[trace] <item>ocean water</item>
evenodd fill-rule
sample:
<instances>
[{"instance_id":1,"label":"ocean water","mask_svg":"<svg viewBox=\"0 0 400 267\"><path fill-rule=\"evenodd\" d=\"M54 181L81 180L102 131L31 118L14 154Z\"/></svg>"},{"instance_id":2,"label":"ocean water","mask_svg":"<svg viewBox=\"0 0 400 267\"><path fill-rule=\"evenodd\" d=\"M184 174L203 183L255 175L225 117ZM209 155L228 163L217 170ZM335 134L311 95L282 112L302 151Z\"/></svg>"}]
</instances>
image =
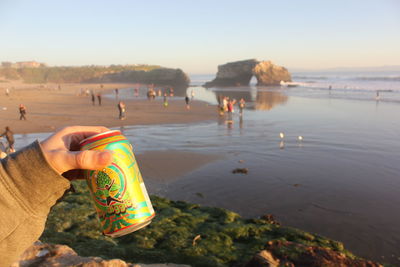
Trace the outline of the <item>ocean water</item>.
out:
<instances>
[{"instance_id":1,"label":"ocean water","mask_svg":"<svg viewBox=\"0 0 400 267\"><path fill-rule=\"evenodd\" d=\"M271 213L285 225L297 227L344 242L345 246L360 256L400 266L400 166L399 162L400 144L399 140L400 126L400 81L395 73L293 73L293 80L302 84L297 87L260 87L253 85L246 87L204 89L200 85L214 77L208 75L191 77L193 87L188 88L187 93L194 91L196 99L217 105L217 95L223 95L238 99L243 97L247 103L243 117L234 112L233 123L228 123L216 113L215 120L188 125L178 124L146 126L129 126L121 129L134 145L136 152L152 150L181 150L222 155L222 159L209 164L168 183L148 183L150 192L174 199L227 208L247 217L255 217ZM46 134L17 135L16 143L22 146L37 138L42 139ZM248 174L232 174L234 168L248 168ZM380 90L379 99L376 99L376 90ZM281 131L286 136L280 139ZM302 136L303 140L299 141L297 136Z\"/></svg>"}]
</instances>

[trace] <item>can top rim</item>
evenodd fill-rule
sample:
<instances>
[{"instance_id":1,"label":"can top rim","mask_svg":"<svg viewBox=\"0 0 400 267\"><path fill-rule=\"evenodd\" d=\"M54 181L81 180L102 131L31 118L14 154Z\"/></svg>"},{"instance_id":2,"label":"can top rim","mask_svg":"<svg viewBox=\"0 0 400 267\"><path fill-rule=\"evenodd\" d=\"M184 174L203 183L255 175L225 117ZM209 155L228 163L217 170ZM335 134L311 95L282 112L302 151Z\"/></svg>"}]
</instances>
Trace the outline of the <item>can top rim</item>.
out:
<instances>
[{"instance_id":1,"label":"can top rim","mask_svg":"<svg viewBox=\"0 0 400 267\"><path fill-rule=\"evenodd\" d=\"M79 142L79 146L80 145L89 140L93 138L96 138L100 136L105 135L116 132L120 132L119 133L121 132L118 130L112 130L108 131L97 134L91 136L86 138Z\"/></svg>"}]
</instances>

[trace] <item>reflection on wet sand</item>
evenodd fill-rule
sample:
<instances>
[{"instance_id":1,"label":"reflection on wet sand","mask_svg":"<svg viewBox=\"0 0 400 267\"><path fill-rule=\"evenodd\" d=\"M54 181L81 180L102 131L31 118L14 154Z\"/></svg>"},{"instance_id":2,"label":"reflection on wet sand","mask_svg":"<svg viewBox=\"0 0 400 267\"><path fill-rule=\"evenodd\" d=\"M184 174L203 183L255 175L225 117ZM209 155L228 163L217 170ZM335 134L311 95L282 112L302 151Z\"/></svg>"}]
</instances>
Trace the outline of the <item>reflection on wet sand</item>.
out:
<instances>
[{"instance_id":1,"label":"reflection on wet sand","mask_svg":"<svg viewBox=\"0 0 400 267\"><path fill-rule=\"evenodd\" d=\"M280 89L275 90L275 89L269 91L265 91L259 90L262 88L256 87L244 87L239 91L228 91L224 89L220 88L214 88L214 90L209 92L215 93L215 98L219 103L223 97L229 97L230 99L234 99L238 100L243 98L248 105L245 106L250 109L261 110L270 110L276 106L281 104L285 104L288 100L288 96L279 91Z\"/></svg>"},{"instance_id":2,"label":"reflection on wet sand","mask_svg":"<svg viewBox=\"0 0 400 267\"><path fill-rule=\"evenodd\" d=\"M288 96L285 95L280 92L274 91L258 91L254 107L255 110L270 110L276 106L277 105L284 104L288 101Z\"/></svg>"}]
</instances>

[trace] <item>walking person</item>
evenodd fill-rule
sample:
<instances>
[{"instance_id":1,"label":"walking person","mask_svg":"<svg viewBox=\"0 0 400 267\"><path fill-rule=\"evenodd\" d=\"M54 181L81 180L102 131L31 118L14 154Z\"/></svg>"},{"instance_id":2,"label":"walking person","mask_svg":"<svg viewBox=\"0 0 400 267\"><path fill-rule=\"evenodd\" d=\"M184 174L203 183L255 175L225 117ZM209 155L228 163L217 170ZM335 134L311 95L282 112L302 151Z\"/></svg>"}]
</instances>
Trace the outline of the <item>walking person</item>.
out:
<instances>
[{"instance_id":1,"label":"walking person","mask_svg":"<svg viewBox=\"0 0 400 267\"><path fill-rule=\"evenodd\" d=\"M190 103L189 105L190 100L188 96L189 95L186 95L185 100L186 105L186 109L188 109L189 111L190 107Z\"/></svg>"},{"instance_id":2,"label":"walking person","mask_svg":"<svg viewBox=\"0 0 400 267\"><path fill-rule=\"evenodd\" d=\"M240 111L239 115L241 116L243 115L243 111L245 107L245 101L242 97L239 102L239 113Z\"/></svg>"},{"instance_id":3,"label":"walking person","mask_svg":"<svg viewBox=\"0 0 400 267\"><path fill-rule=\"evenodd\" d=\"M164 95L163 104L165 108L168 106L168 100L167 93L164 93Z\"/></svg>"},{"instance_id":4,"label":"walking person","mask_svg":"<svg viewBox=\"0 0 400 267\"><path fill-rule=\"evenodd\" d=\"M228 111L228 107L227 107L229 99L228 97L224 97L222 101L222 105L225 113L226 112Z\"/></svg>"},{"instance_id":5,"label":"walking person","mask_svg":"<svg viewBox=\"0 0 400 267\"><path fill-rule=\"evenodd\" d=\"M224 105L223 101L224 97L222 95L218 95L218 99L217 97L218 103L218 107L217 105L219 115L222 116L223 116L225 111L224 109Z\"/></svg>"},{"instance_id":6,"label":"walking person","mask_svg":"<svg viewBox=\"0 0 400 267\"><path fill-rule=\"evenodd\" d=\"M119 114L119 119L121 120L125 120L126 116L125 118L126 107L125 103L123 101L119 101L118 105L116 106L118 106Z\"/></svg>"},{"instance_id":7,"label":"walking person","mask_svg":"<svg viewBox=\"0 0 400 267\"><path fill-rule=\"evenodd\" d=\"M21 119L26 120L26 116L25 118L26 112L26 107L22 104L20 104L19 107L20 118L18 119L23 120Z\"/></svg>"},{"instance_id":8,"label":"walking person","mask_svg":"<svg viewBox=\"0 0 400 267\"><path fill-rule=\"evenodd\" d=\"M234 99L230 100L229 100L227 104L228 117L228 121L232 121L233 118L232 117L234 110L234 105L236 102L236 100Z\"/></svg>"},{"instance_id":9,"label":"walking person","mask_svg":"<svg viewBox=\"0 0 400 267\"><path fill-rule=\"evenodd\" d=\"M195 93L193 89L191 91L191 99L193 102L194 99Z\"/></svg>"},{"instance_id":10,"label":"walking person","mask_svg":"<svg viewBox=\"0 0 400 267\"><path fill-rule=\"evenodd\" d=\"M117 87L115 90L116 99L118 99L119 95L119 90Z\"/></svg>"},{"instance_id":11,"label":"walking person","mask_svg":"<svg viewBox=\"0 0 400 267\"><path fill-rule=\"evenodd\" d=\"M378 91L377 89L376 94L375 100L377 100L377 102L380 98L379 89Z\"/></svg>"},{"instance_id":12,"label":"walking person","mask_svg":"<svg viewBox=\"0 0 400 267\"><path fill-rule=\"evenodd\" d=\"M100 92L97 93L97 97L99 105L100 106L101 106L102 98L102 96Z\"/></svg>"},{"instance_id":13,"label":"walking person","mask_svg":"<svg viewBox=\"0 0 400 267\"><path fill-rule=\"evenodd\" d=\"M95 103L95 95L93 90L91 90L91 98L92 104L94 107Z\"/></svg>"},{"instance_id":14,"label":"walking person","mask_svg":"<svg viewBox=\"0 0 400 267\"><path fill-rule=\"evenodd\" d=\"M0 135L0 137L5 137L8 143L8 146L5 152L8 154L8 153L12 153L15 152L14 145L15 140L14 137L13 133L7 125L5 128L5 132Z\"/></svg>"}]
</instances>

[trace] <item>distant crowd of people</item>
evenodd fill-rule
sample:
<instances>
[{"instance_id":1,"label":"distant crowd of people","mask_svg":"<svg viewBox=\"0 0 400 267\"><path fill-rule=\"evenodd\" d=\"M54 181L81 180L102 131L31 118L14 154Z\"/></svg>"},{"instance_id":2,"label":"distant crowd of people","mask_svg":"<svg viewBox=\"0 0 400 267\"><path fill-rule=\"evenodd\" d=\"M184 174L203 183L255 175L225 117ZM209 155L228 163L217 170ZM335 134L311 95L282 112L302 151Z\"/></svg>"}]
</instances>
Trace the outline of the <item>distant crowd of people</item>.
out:
<instances>
[{"instance_id":1,"label":"distant crowd of people","mask_svg":"<svg viewBox=\"0 0 400 267\"><path fill-rule=\"evenodd\" d=\"M239 115L242 116L243 116L243 112L245 107L246 102L245 102L244 98L241 98L238 103L237 101L237 100L233 98L229 98L228 96L224 96L220 95L218 99L219 104L218 107L219 114L220 116L224 116L226 112L228 115L228 120L232 120L232 115L234 111L234 106L237 102L238 104L239 110Z\"/></svg>"},{"instance_id":2,"label":"distant crowd of people","mask_svg":"<svg viewBox=\"0 0 400 267\"><path fill-rule=\"evenodd\" d=\"M170 105L168 101L170 97L174 97L174 88L170 86L163 88L157 88L152 84L147 86L147 92L146 94L149 101L153 100L157 97L163 97L162 105L166 108ZM8 144L4 144L0 139L0 151L1 157L3 157L10 153L15 152L14 144L15 142L14 135L9 126L6 126L4 132L0 136L1 140L4 136ZM88 89L80 88L75 95L80 96L90 96L91 102L93 106L97 105L102 107L102 90L104 86L100 84L100 90ZM119 97L120 90L116 87L114 90L116 100L117 100L118 117L121 121L126 119L127 107L124 101L120 100ZM21 103L18 108L19 112L19 120L27 121L27 107ZM195 93L193 89L189 95L184 98L185 101L186 109L190 110L190 102L194 99ZM139 92L140 88L140 85L134 87L133 91L135 97L139 97ZM5 88L5 96L10 97L11 92L9 88ZM62 86L58 85L57 89L61 91L61 87Z\"/></svg>"}]
</instances>

